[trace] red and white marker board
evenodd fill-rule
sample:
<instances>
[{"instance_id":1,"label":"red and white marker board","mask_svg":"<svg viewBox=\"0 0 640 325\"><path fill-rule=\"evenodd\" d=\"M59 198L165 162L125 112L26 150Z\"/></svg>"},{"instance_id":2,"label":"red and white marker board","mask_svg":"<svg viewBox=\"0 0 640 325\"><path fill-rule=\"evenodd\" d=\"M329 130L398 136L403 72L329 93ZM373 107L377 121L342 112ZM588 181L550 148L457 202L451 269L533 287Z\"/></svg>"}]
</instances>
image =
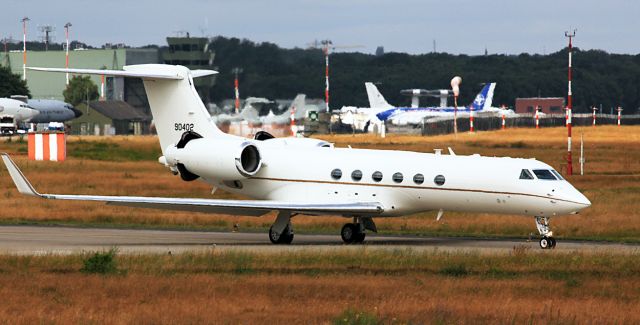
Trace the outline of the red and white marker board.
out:
<instances>
[{"instance_id":1,"label":"red and white marker board","mask_svg":"<svg viewBox=\"0 0 640 325\"><path fill-rule=\"evenodd\" d=\"M66 134L61 132L59 133L28 133L28 154L29 160L39 160L60 161L64 161L66 157Z\"/></svg>"}]
</instances>

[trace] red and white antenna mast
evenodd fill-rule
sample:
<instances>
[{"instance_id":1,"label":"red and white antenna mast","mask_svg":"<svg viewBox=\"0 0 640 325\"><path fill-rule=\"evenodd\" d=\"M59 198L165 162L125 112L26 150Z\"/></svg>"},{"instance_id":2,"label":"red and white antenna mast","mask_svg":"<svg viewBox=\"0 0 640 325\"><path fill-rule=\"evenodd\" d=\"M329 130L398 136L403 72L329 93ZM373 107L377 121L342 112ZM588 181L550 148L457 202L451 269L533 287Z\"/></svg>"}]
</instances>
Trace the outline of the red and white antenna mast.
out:
<instances>
[{"instance_id":1,"label":"red and white antenna mast","mask_svg":"<svg viewBox=\"0 0 640 325\"><path fill-rule=\"evenodd\" d=\"M64 25L65 31L66 44L65 55L65 68L68 69L69 67L69 45L70 47L69 40L69 28L73 25L69 22L68 22ZM66 76L66 85L69 85L69 74L67 71Z\"/></svg>"},{"instance_id":2,"label":"red and white antenna mast","mask_svg":"<svg viewBox=\"0 0 640 325\"><path fill-rule=\"evenodd\" d=\"M27 81L26 80L26 63L27 59L26 48L26 43L27 23L30 19L26 16L21 20L23 24L23 80Z\"/></svg>"},{"instance_id":3,"label":"red and white antenna mast","mask_svg":"<svg viewBox=\"0 0 640 325\"><path fill-rule=\"evenodd\" d=\"M241 72L242 74L242 69L237 67L231 70L233 72L235 76L234 81L235 101L235 114L239 114L240 101L239 96L239 81L238 76Z\"/></svg>"},{"instance_id":4,"label":"red and white antenna mast","mask_svg":"<svg viewBox=\"0 0 640 325\"><path fill-rule=\"evenodd\" d=\"M329 40L325 40L321 42L323 46L323 51L325 58L325 96L326 112L330 112L329 103L329 46L333 43Z\"/></svg>"},{"instance_id":5,"label":"red and white antenna mast","mask_svg":"<svg viewBox=\"0 0 640 325\"><path fill-rule=\"evenodd\" d=\"M567 175L573 175L572 160L572 133L571 135L572 127L572 40L576 33L575 29L571 32L565 32L565 37L569 38L568 53L568 89L567 112L567 124L568 138L567 142L568 146L567 161Z\"/></svg>"},{"instance_id":6,"label":"red and white antenna mast","mask_svg":"<svg viewBox=\"0 0 640 325\"><path fill-rule=\"evenodd\" d=\"M361 45L346 45L334 46L331 40L325 40L318 42L317 39L314 43L308 44L312 47L316 48L320 45L322 45L322 48L325 59L325 96L326 112L330 112L329 100L330 96L329 95L330 84L329 83L329 56L331 50L339 49L360 48L365 47Z\"/></svg>"}]
</instances>

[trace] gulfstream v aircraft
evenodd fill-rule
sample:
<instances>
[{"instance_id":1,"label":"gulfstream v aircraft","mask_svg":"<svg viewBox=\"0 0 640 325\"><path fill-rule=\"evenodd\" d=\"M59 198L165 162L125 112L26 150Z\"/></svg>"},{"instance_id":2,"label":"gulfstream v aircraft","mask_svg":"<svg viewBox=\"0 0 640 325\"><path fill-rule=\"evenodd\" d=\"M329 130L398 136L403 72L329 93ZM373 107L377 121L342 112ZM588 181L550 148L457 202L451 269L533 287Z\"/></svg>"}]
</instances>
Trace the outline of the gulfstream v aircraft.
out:
<instances>
[{"instance_id":1,"label":"gulfstream v aircraft","mask_svg":"<svg viewBox=\"0 0 640 325\"><path fill-rule=\"evenodd\" d=\"M363 242L366 231L376 231L375 218L396 217L424 211L437 211L439 219L444 211L461 211L526 215L535 220L541 236L540 247L549 249L556 244L548 224L551 217L575 213L591 205L590 201L550 166L537 160L496 157L444 155L402 151L337 148L326 141L306 138L275 138L263 132L251 139L225 134L216 127L193 85L193 78L217 73L209 70L191 70L182 66L158 65L124 66L124 71L32 68L36 70L142 78L156 126L162 154L158 161L184 181L202 180L213 187L248 196L254 200L228 200L154 197L41 194L36 191L7 154L1 156L20 193L46 199L100 201L112 205L255 216L261 216L272 211L279 212L268 233L272 243L291 243L294 237L291 219L298 215L338 215L353 219L342 227L341 236L345 243Z\"/></svg>"}]
</instances>

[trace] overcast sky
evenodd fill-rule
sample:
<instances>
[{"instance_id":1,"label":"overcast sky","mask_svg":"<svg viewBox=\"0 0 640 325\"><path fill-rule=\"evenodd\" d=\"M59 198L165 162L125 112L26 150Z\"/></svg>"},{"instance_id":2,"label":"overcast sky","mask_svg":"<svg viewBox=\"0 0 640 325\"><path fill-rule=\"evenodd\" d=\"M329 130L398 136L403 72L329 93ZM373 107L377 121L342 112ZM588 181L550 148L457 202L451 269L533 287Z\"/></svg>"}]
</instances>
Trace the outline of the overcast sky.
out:
<instances>
[{"instance_id":1,"label":"overcast sky","mask_svg":"<svg viewBox=\"0 0 640 325\"><path fill-rule=\"evenodd\" d=\"M230 36L249 39L257 42L268 41L287 48L305 47L315 39L331 39L335 45L363 45L362 52L373 53L377 46L384 46L385 51L420 53L432 52L435 39L437 51L475 55L484 53L485 46L489 53L552 53L566 46L564 31L577 28L576 46L585 49L601 49L614 53L640 54L640 41L636 34L640 29L640 0L584 0L580 1L546 0L527 1L517 0L450 0L446 1L426 0L304 0L300 1L286 0L277 1L261 0L181 0L163 1L141 0L108 0L96 1L66 0L46 1L24 0L3 0L0 15L0 37L22 38L21 17L29 16L28 39L35 40L39 37L37 25L55 25L57 41L64 41L64 24L68 21L72 23L71 38L96 46L109 42L138 46L149 44L166 45L165 37L172 35L177 31L188 31L195 36Z\"/></svg>"}]
</instances>

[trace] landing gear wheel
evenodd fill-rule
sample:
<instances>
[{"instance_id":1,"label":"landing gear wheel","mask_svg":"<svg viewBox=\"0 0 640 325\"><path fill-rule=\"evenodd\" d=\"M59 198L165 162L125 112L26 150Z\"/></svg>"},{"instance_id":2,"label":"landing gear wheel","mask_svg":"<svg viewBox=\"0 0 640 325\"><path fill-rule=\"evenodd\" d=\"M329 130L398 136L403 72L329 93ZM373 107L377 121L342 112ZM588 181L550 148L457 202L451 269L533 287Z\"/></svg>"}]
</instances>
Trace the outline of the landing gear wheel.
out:
<instances>
[{"instance_id":1,"label":"landing gear wheel","mask_svg":"<svg viewBox=\"0 0 640 325\"><path fill-rule=\"evenodd\" d=\"M354 243L363 243L365 239L366 235L366 233L363 232L357 233Z\"/></svg>"},{"instance_id":2,"label":"landing gear wheel","mask_svg":"<svg viewBox=\"0 0 640 325\"><path fill-rule=\"evenodd\" d=\"M550 249L552 246L552 237L549 237L543 236L540 240L539 244L542 249Z\"/></svg>"},{"instance_id":3,"label":"landing gear wheel","mask_svg":"<svg viewBox=\"0 0 640 325\"><path fill-rule=\"evenodd\" d=\"M270 241L274 244L291 244L294 237L294 235L290 230L288 225L281 234L276 233L273 229L273 225L269 231L269 237Z\"/></svg>"},{"instance_id":4,"label":"landing gear wheel","mask_svg":"<svg viewBox=\"0 0 640 325\"><path fill-rule=\"evenodd\" d=\"M341 233L341 237L344 243L349 244L356 242L356 241L358 237L357 225L350 223L346 223L342 228Z\"/></svg>"},{"instance_id":5,"label":"landing gear wheel","mask_svg":"<svg viewBox=\"0 0 640 325\"><path fill-rule=\"evenodd\" d=\"M556 241L553 237L553 233L550 228L549 225L550 218L548 217L536 216L535 219L537 228L541 236L540 243L540 247L543 249L550 249L556 247Z\"/></svg>"},{"instance_id":6,"label":"landing gear wheel","mask_svg":"<svg viewBox=\"0 0 640 325\"><path fill-rule=\"evenodd\" d=\"M551 237L548 237L548 239L550 242L550 248L553 249L556 247L556 242L555 238Z\"/></svg>"}]
</instances>

